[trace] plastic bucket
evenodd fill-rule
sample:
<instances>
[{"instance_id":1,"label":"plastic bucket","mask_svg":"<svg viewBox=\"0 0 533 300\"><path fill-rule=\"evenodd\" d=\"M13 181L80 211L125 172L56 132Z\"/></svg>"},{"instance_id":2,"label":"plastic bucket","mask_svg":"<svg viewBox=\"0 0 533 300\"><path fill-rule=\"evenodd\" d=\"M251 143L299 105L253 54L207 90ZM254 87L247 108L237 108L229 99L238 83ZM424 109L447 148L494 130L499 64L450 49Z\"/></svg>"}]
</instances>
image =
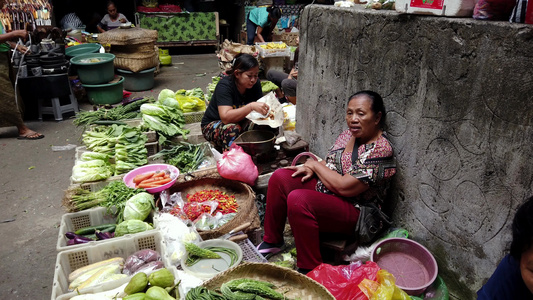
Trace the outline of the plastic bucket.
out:
<instances>
[{"instance_id":1,"label":"plastic bucket","mask_svg":"<svg viewBox=\"0 0 533 300\"><path fill-rule=\"evenodd\" d=\"M75 56L70 60L72 64L76 66L79 78L83 84L94 85L107 83L113 80L114 76L114 63L115 55L108 53L90 53Z\"/></svg>"},{"instance_id":2,"label":"plastic bucket","mask_svg":"<svg viewBox=\"0 0 533 300\"><path fill-rule=\"evenodd\" d=\"M137 72L128 71L130 70L117 69L118 74L124 77L124 89L128 91L144 91L152 89L154 85L154 77L155 67L147 69Z\"/></svg>"},{"instance_id":3,"label":"plastic bucket","mask_svg":"<svg viewBox=\"0 0 533 300\"><path fill-rule=\"evenodd\" d=\"M123 87L124 77L120 76L117 76L117 80L103 84L92 85L88 84L82 84L86 91L89 101L93 104L116 104L122 101L123 97Z\"/></svg>"},{"instance_id":4,"label":"plastic bucket","mask_svg":"<svg viewBox=\"0 0 533 300\"><path fill-rule=\"evenodd\" d=\"M65 49L65 54L69 60L70 59L78 55L85 54L94 53L98 53L101 47L101 45L97 43L90 43L86 44L82 44L69 47Z\"/></svg>"}]
</instances>

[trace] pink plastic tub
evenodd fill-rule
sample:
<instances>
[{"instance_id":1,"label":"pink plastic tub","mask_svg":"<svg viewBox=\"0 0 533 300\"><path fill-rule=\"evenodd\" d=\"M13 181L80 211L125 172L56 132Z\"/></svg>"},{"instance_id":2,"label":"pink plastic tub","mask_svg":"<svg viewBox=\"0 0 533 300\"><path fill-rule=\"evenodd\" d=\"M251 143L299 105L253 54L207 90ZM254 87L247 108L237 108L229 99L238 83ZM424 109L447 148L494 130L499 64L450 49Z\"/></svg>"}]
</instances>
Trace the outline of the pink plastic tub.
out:
<instances>
[{"instance_id":1,"label":"pink plastic tub","mask_svg":"<svg viewBox=\"0 0 533 300\"><path fill-rule=\"evenodd\" d=\"M126 174L123 179L124 182L128 187L135 188L135 184L133 181L134 177L138 175L150 172L159 171L170 170L170 176L172 180L166 184L155 188L150 188L146 189L147 192L152 193L157 193L169 188L174 184L178 177L180 172L176 167L171 165L165 164L149 164L135 169Z\"/></svg>"},{"instance_id":2,"label":"pink plastic tub","mask_svg":"<svg viewBox=\"0 0 533 300\"><path fill-rule=\"evenodd\" d=\"M427 287L431 285L438 275L438 266L434 257L424 246L412 240L404 238L389 238L378 243L371 254L371 260L377 263L380 268L389 271L396 279L396 285L410 295L416 296L422 294Z\"/></svg>"}]
</instances>

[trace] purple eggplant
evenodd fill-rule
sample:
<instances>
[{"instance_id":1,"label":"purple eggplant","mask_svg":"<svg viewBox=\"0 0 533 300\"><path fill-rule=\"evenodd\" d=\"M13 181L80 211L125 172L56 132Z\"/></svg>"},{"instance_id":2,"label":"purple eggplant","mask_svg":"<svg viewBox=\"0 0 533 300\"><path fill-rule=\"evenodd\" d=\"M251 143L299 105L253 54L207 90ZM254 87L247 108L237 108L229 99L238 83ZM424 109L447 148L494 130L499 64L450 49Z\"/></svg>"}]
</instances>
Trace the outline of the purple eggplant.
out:
<instances>
[{"instance_id":1,"label":"purple eggplant","mask_svg":"<svg viewBox=\"0 0 533 300\"><path fill-rule=\"evenodd\" d=\"M104 232L97 230L96 230L95 234L97 238L97 240L103 240L111 238L115 237L113 232Z\"/></svg>"},{"instance_id":2,"label":"purple eggplant","mask_svg":"<svg viewBox=\"0 0 533 300\"><path fill-rule=\"evenodd\" d=\"M68 232L64 235L70 240L67 241L67 245L77 244L81 244L93 241L93 239L79 235L76 234L72 232Z\"/></svg>"}]
</instances>

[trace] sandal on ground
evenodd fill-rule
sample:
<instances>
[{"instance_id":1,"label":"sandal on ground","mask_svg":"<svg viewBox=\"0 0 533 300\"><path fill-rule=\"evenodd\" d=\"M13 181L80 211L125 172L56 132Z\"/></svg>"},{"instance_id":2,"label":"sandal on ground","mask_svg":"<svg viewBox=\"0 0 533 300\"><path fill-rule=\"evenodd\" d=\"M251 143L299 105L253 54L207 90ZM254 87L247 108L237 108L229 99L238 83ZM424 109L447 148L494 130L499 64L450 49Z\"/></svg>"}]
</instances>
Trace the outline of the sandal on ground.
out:
<instances>
[{"instance_id":1,"label":"sandal on ground","mask_svg":"<svg viewBox=\"0 0 533 300\"><path fill-rule=\"evenodd\" d=\"M276 244L268 244L273 246L269 247L266 245L267 243L263 241L257 247L258 252L263 255L266 259L270 258L270 257L279 253L285 248L285 244L281 244L278 248Z\"/></svg>"},{"instance_id":2,"label":"sandal on ground","mask_svg":"<svg viewBox=\"0 0 533 300\"><path fill-rule=\"evenodd\" d=\"M21 135L17 137L17 139L22 140L35 140L44 138L44 135L36 132L31 132L25 135Z\"/></svg>"}]
</instances>

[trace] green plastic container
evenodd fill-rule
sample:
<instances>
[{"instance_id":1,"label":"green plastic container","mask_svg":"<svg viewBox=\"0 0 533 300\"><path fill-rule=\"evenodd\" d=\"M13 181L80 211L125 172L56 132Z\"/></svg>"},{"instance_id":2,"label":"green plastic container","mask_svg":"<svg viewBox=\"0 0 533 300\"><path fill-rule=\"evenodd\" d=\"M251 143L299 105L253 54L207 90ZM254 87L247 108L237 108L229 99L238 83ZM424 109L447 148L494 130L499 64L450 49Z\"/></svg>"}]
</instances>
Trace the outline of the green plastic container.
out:
<instances>
[{"instance_id":1,"label":"green plastic container","mask_svg":"<svg viewBox=\"0 0 533 300\"><path fill-rule=\"evenodd\" d=\"M93 85L83 84L82 85L86 90L89 101L93 104L105 105L106 104L116 104L122 101L123 97L123 89L124 77L120 76L116 76L119 80L102 84Z\"/></svg>"},{"instance_id":2,"label":"green plastic container","mask_svg":"<svg viewBox=\"0 0 533 300\"><path fill-rule=\"evenodd\" d=\"M114 76L114 63L115 55L108 53L90 53L88 54L82 54L71 58L71 64L75 65L80 81L81 79L82 84L95 85L107 83L113 80ZM95 59L100 60L97 62L90 62L89 59Z\"/></svg>"},{"instance_id":3,"label":"green plastic container","mask_svg":"<svg viewBox=\"0 0 533 300\"><path fill-rule=\"evenodd\" d=\"M82 44L74 46L69 47L65 49L65 55L66 55L69 60L73 57L84 54L97 53L101 50L101 45L97 43L88 43L86 44Z\"/></svg>"},{"instance_id":4,"label":"green plastic container","mask_svg":"<svg viewBox=\"0 0 533 300\"><path fill-rule=\"evenodd\" d=\"M154 66L153 68L142 70L138 72L133 72L128 70L116 69L118 74L124 77L124 89L128 91L144 91L152 89L154 85L154 73L156 68Z\"/></svg>"}]
</instances>

